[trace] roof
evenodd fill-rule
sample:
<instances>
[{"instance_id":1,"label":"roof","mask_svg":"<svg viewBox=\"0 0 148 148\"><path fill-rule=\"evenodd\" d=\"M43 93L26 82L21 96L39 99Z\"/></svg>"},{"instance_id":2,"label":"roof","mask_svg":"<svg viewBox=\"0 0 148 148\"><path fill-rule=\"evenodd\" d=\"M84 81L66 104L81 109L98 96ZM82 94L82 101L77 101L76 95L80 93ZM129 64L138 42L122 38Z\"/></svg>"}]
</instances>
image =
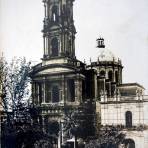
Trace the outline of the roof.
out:
<instances>
[{"instance_id":1,"label":"roof","mask_svg":"<svg viewBox=\"0 0 148 148\"><path fill-rule=\"evenodd\" d=\"M125 83L121 84L117 87L122 87L133 86L137 86L143 89L145 89L143 86L138 83Z\"/></svg>"}]
</instances>

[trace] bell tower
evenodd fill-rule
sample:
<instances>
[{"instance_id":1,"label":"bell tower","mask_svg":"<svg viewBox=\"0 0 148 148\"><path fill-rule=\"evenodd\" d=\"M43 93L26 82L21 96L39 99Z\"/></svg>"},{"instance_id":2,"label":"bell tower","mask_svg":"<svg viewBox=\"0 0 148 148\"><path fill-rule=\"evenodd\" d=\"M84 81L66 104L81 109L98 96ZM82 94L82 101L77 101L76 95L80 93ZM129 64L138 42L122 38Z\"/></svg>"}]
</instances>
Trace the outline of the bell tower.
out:
<instances>
[{"instance_id":1,"label":"bell tower","mask_svg":"<svg viewBox=\"0 0 148 148\"><path fill-rule=\"evenodd\" d=\"M75 36L76 32L73 19L73 4L74 0L43 0L45 13L43 30L41 31L43 32L44 48L43 60L48 60L63 57L68 57L74 59L75 57Z\"/></svg>"}]
</instances>

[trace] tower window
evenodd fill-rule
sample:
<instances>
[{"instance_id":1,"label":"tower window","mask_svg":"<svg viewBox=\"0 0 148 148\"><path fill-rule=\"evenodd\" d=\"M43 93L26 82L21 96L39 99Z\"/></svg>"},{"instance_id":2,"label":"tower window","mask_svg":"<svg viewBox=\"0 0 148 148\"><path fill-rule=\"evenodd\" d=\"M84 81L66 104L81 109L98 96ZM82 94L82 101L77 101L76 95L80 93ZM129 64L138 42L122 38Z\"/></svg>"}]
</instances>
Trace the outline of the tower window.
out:
<instances>
[{"instance_id":1,"label":"tower window","mask_svg":"<svg viewBox=\"0 0 148 148\"><path fill-rule=\"evenodd\" d=\"M34 84L34 103L37 104L38 102L37 103L38 99L37 101L38 95L38 86L36 82Z\"/></svg>"},{"instance_id":2,"label":"tower window","mask_svg":"<svg viewBox=\"0 0 148 148\"><path fill-rule=\"evenodd\" d=\"M47 82L45 87L46 87L45 91L46 89L46 94L45 101L46 103L50 103L51 101L51 97L50 84L48 83Z\"/></svg>"},{"instance_id":3,"label":"tower window","mask_svg":"<svg viewBox=\"0 0 148 148\"><path fill-rule=\"evenodd\" d=\"M58 86L53 86L52 91L52 102L54 103L59 102L59 95L60 95Z\"/></svg>"},{"instance_id":4,"label":"tower window","mask_svg":"<svg viewBox=\"0 0 148 148\"><path fill-rule=\"evenodd\" d=\"M53 56L58 56L58 39L57 38L53 38L51 42L52 57Z\"/></svg>"},{"instance_id":5,"label":"tower window","mask_svg":"<svg viewBox=\"0 0 148 148\"><path fill-rule=\"evenodd\" d=\"M42 102L42 92L43 94L42 89L42 85L43 84L39 83L39 104L43 103Z\"/></svg>"},{"instance_id":6,"label":"tower window","mask_svg":"<svg viewBox=\"0 0 148 148\"><path fill-rule=\"evenodd\" d=\"M101 78L102 77L105 77L105 71L103 69L100 73Z\"/></svg>"},{"instance_id":7,"label":"tower window","mask_svg":"<svg viewBox=\"0 0 148 148\"><path fill-rule=\"evenodd\" d=\"M69 47L68 47L70 54L71 52L71 39L69 39L68 44Z\"/></svg>"},{"instance_id":8,"label":"tower window","mask_svg":"<svg viewBox=\"0 0 148 148\"><path fill-rule=\"evenodd\" d=\"M75 100L75 91L74 80L73 79L69 79L67 82L68 85L67 90L67 98L68 96L67 100L70 102L74 102Z\"/></svg>"},{"instance_id":9,"label":"tower window","mask_svg":"<svg viewBox=\"0 0 148 148\"><path fill-rule=\"evenodd\" d=\"M118 78L118 71L116 71L115 74L116 83L118 83L119 79Z\"/></svg>"},{"instance_id":10,"label":"tower window","mask_svg":"<svg viewBox=\"0 0 148 148\"><path fill-rule=\"evenodd\" d=\"M125 115L126 117L125 116L126 120L126 126L127 128L131 128L132 126L132 112L131 111L127 111Z\"/></svg>"},{"instance_id":11,"label":"tower window","mask_svg":"<svg viewBox=\"0 0 148 148\"><path fill-rule=\"evenodd\" d=\"M108 77L109 81L112 81L113 79L113 72L111 71L108 72Z\"/></svg>"},{"instance_id":12,"label":"tower window","mask_svg":"<svg viewBox=\"0 0 148 148\"><path fill-rule=\"evenodd\" d=\"M52 9L52 21L57 22L58 20L58 7L57 6L53 6Z\"/></svg>"}]
</instances>

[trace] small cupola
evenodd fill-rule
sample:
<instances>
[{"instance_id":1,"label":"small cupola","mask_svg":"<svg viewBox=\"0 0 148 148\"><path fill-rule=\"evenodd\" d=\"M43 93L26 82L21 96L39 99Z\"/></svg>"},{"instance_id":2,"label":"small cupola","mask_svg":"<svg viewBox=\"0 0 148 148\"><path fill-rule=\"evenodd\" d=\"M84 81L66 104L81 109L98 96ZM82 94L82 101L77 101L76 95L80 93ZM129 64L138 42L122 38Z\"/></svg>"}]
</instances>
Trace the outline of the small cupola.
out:
<instances>
[{"instance_id":1,"label":"small cupola","mask_svg":"<svg viewBox=\"0 0 148 148\"><path fill-rule=\"evenodd\" d=\"M104 39L100 37L101 38L99 38L95 41L97 41L97 47L100 48L105 48L104 41Z\"/></svg>"}]
</instances>

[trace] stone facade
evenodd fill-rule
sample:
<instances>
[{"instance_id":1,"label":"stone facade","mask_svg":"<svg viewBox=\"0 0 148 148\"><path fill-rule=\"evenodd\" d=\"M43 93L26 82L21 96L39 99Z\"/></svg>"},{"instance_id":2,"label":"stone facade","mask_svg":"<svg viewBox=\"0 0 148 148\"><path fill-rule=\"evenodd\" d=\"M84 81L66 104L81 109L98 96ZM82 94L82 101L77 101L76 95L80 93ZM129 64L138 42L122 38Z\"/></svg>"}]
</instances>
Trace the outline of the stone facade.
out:
<instances>
[{"instance_id":1,"label":"stone facade","mask_svg":"<svg viewBox=\"0 0 148 148\"><path fill-rule=\"evenodd\" d=\"M97 123L93 123L96 125L108 125L121 126L125 127L123 132L125 132L127 136L127 142L129 138L137 148L147 147L147 131L143 128L148 126L148 119L147 115L148 109L148 96L144 96L144 88L137 83L130 83L124 84L122 81L122 70L123 68L121 60L115 57L111 51L105 48L104 39L102 38L97 39L97 45L99 51L98 60L87 65L76 58L75 53L75 37L76 31L73 18L73 4L74 0L43 0L45 13L43 31L42 29L43 35L44 51L41 63L33 67L30 73L30 77L32 78L32 91L33 105L39 109L38 120L43 126L43 131L45 126L52 122L58 123L61 129L65 113L65 109L68 108L72 111L77 110L88 101L93 102L95 113ZM63 132L59 137L59 148L61 143L63 143ZM137 127L141 127L142 125L143 131L138 131Z\"/></svg>"},{"instance_id":2,"label":"stone facade","mask_svg":"<svg viewBox=\"0 0 148 148\"><path fill-rule=\"evenodd\" d=\"M33 105L40 111L36 119L43 125L43 130L47 130L44 127L53 122L58 124L60 129L63 125L63 121L65 116L65 110L69 109L69 113L70 112L81 109L80 105L83 106L83 103L87 101L87 98L93 99L95 93L93 89L92 85L94 85L94 70L87 70L86 65L75 57L75 36L76 32L73 19L73 4L74 0L43 0L44 5L45 15L44 19L43 34L44 49L42 61L40 64L34 66L30 72L30 76L32 79L32 97ZM60 131L58 144L64 142L63 135L62 131ZM89 82L92 81L92 84Z\"/></svg>"}]
</instances>

